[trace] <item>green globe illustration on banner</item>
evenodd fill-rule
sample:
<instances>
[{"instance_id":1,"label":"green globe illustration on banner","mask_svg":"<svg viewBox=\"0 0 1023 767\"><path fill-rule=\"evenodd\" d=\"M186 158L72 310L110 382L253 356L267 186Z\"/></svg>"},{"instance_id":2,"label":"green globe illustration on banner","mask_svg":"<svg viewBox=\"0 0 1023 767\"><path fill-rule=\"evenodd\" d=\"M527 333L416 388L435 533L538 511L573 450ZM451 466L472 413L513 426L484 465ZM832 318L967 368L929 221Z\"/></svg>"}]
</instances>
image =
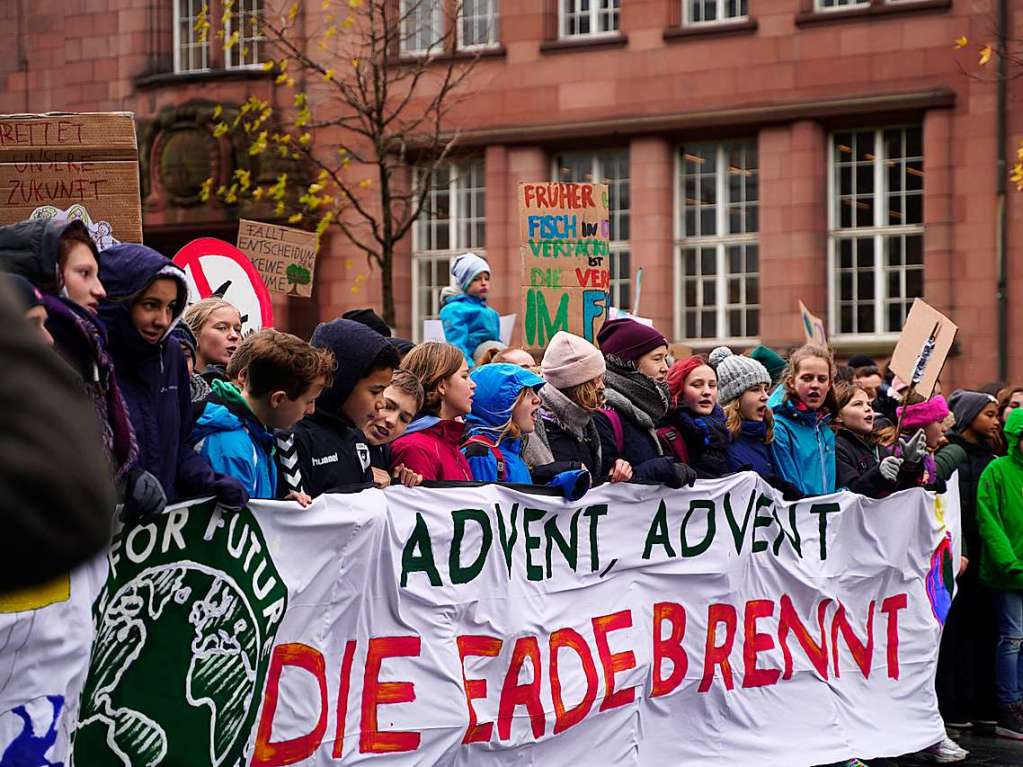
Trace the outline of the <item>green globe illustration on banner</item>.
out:
<instances>
[{"instance_id":1,"label":"green globe illustration on banner","mask_svg":"<svg viewBox=\"0 0 1023 767\"><path fill-rule=\"evenodd\" d=\"M96 632L73 745L73 764L91 767L131 765L135 767L238 767L249 763L248 744L258 711L277 628L286 609L288 591L272 561L258 523L249 510L222 514L209 503L169 512L155 522L127 529L116 539L112 550L110 575L94 607Z\"/></svg>"}]
</instances>

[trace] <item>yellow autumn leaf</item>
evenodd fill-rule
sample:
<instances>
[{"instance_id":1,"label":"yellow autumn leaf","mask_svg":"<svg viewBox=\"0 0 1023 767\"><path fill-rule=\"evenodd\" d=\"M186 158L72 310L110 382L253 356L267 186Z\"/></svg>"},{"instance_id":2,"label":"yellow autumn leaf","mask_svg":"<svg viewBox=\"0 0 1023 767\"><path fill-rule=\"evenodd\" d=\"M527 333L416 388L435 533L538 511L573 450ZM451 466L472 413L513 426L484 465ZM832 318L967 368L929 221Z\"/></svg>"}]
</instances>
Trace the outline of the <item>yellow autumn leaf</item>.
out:
<instances>
[{"instance_id":1,"label":"yellow autumn leaf","mask_svg":"<svg viewBox=\"0 0 1023 767\"><path fill-rule=\"evenodd\" d=\"M372 186L372 181L369 179L364 179L359 182L359 188L367 189Z\"/></svg>"},{"instance_id":2,"label":"yellow autumn leaf","mask_svg":"<svg viewBox=\"0 0 1023 767\"><path fill-rule=\"evenodd\" d=\"M333 80L334 75L334 71L332 68L323 73L323 79L328 82Z\"/></svg>"},{"instance_id":3,"label":"yellow autumn leaf","mask_svg":"<svg viewBox=\"0 0 1023 767\"><path fill-rule=\"evenodd\" d=\"M262 66L263 71L269 71L273 69L276 63L272 60L268 60L270 61L265 62Z\"/></svg>"},{"instance_id":4,"label":"yellow autumn leaf","mask_svg":"<svg viewBox=\"0 0 1023 767\"><path fill-rule=\"evenodd\" d=\"M205 181L202 182L200 189L199 197L202 202L207 202L211 195L213 179L212 177L208 177Z\"/></svg>"},{"instance_id":5,"label":"yellow autumn leaf","mask_svg":"<svg viewBox=\"0 0 1023 767\"><path fill-rule=\"evenodd\" d=\"M290 7L288 14L288 21L294 21L298 14L300 5L296 2Z\"/></svg>"},{"instance_id":6,"label":"yellow autumn leaf","mask_svg":"<svg viewBox=\"0 0 1023 767\"><path fill-rule=\"evenodd\" d=\"M969 43L967 36L959 36L954 42L954 49L959 50L965 48Z\"/></svg>"},{"instance_id":7,"label":"yellow autumn leaf","mask_svg":"<svg viewBox=\"0 0 1023 767\"><path fill-rule=\"evenodd\" d=\"M328 10L331 4L331 0L322 0L321 7L322 10Z\"/></svg>"},{"instance_id":8,"label":"yellow autumn leaf","mask_svg":"<svg viewBox=\"0 0 1023 767\"><path fill-rule=\"evenodd\" d=\"M212 119L219 120L223 112L223 107L219 103L215 108L213 112Z\"/></svg>"},{"instance_id":9,"label":"yellow autumn leaf","mask_svg":"<svg viewBox=\"0 0 1023 767\"><path fill-rule=\"evenodd\" d=\"M213 133L214 137L220 137L224 135L228 132L228 125L224 122L219 122L215 127Z\"/></svg>"},{"instance_id":10,"label":"yellow autumn leaf","mask_svg":"<svg viewBox=\"0 0 1023 767\"><path fill-rule=\"evenodd\" d=\"M1023 161L1023 140L1021 140L1019 145L1017 149L1017 158L1021 161Z\"/></svg>"},{"instance_id":11,"label":"yellow autumn leaf","mask_svg":"<svg viewBox=\"0 0 1023 767\"><path fill-rule=\"evenodd\" d=\"M345 18L342 22L342 28L346 29L350 29L354 24L354 20L350 16Z\"/></svg>"},{"instance_id":12,"label":"yellow autumn leaf","mask_svg":"<svg viewBox=\"0 0 1023 767\"><path fill-rule=\"evenodd\" d=\"M257 201L261 200L265 193L265 187L259 186L252 192L253 199Z\"/></svg>"},{"instance_id":13,"label":"yellow autumn leaf","mask_svg":"<svg viewBox=\"0 0 1023 767\"><path fill-rule=\"evenodd\" d=\"M1023 191L1023 162L1020 162L1015 164L1015 165L1010 176L1011 181L1015 183L1018 191Z\"/></svg>"},{"instance_id":14,"label":"yellow autumn leaf","mask_svg":"<svg viewBox=\"0 0 1023 767\"><path fill-rule=\"evenodd\" d=\"M288 219L289 223L293 224L301 222L303 218L303 214L300 212L291 215Z\"/></svg>"},{"instance_id":15,"label":"yellow autumn leaf","mask_svg":"<svg viewBox=\"0 0 1023 767\"><path fill-rule=\"evenodd\" d=\"M982 48L980 52L979 63L980 67L986 65L990 60L992 56L993 52L992 46L990 44Z\"/></svg>"},{"instance_id":16,"label":"yellow autumn leaf","mask_svg":"<svg viewBox=\"0 0 1023 767\"><path fill-rule=\"evenodd\" d=\"M348 4L350 8L354 9L360 7L361 5L361 0L348 0Z\"/></svg>"},{"instance_id":17,"label":"yellow autumn leaf","mask_svg":"<svg viewBox=\"0 0 1023 767\"><path fill-rule=\"evenodd\" d=\"M324 185L320 183L312 183L308 188L309 194L317 194L323 190Z\"/></svg>"},{"instance_id":18,"label":"yellow autumn leaf","mask_svg":"<svg viewBox=\"0 0 1023 767\"><path fill-rule=\"evenodd\" d=\"M312 138L310 132L306 132L301 134L298 140L298 143L303 146L308 146L311 142Z\"/></svg>"}]
</instances>

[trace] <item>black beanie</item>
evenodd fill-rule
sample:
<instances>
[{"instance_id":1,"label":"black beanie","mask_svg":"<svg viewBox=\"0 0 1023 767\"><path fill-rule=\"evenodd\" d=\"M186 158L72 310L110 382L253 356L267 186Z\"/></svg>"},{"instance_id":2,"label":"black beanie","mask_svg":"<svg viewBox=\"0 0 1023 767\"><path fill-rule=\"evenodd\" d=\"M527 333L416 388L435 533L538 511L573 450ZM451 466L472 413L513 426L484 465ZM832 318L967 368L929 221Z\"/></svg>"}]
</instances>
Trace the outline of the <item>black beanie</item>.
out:
<instances>
[{"instance_id":1,"label":"black beanie","mask_svg":"<svg viewBox=\"0 0 1023 767\"><path fill-rule=\"evenodd\" d=\"M357 322L370 328L382 336L391 338L392 332L390 328L383 319L370 308L348 310L342 314L342 318Z\"/></svg>"},{"instance_id":2,"label":"black beanie","mask_svg":"<svg viewBox=\"0 0 1023 767\"><path fill-rule=\"evenodd\" d=\"M400 363L398 353L387 339L364 324L348 319L336 319L329 322L318 324L309 343L314 347L330 350L336 359L337 365L332 386L321 393L317 400L317 407L333 415L339 414L340 409L359 381L368 375L375 366L397 368Z\"/></svg>"},{"instance_id":3,"label":"black beanie","mask_svg":"<svg viewBox=\"0 0 1023 767\"><path fill-rule=\"evenodd\" d=\"M5 273L3 277L8 287L11 288L17 297L21 311L25 312L43 303L43 299L39 290L33 286L31 282L23 276L17 274Z\"/></svg>"},{"instance_id":4,"label":"black beanie","mask_svg":"<svg viewBox=\"0 0 1023 767\"><path fill-rule=\"evenodd\" d=\"M947 402L955 417L955 424L951 431L960 434L971 425L981 411L990 404L997 403L996 397L985 393L967 390L955 390Z\"/></svg>"},{"instance_id":5,"label":"black beanie","mask_svg":"<svg viewBox=\"0 0 1023 767\"><path fill-rule=\"evenodd\" d=\"M857 368L870 367L876 367L877 365L876 361L872 358L865 354L855 354L850 357L847 363L848 367L855 369Z\"/></svg>"}]
</instances>

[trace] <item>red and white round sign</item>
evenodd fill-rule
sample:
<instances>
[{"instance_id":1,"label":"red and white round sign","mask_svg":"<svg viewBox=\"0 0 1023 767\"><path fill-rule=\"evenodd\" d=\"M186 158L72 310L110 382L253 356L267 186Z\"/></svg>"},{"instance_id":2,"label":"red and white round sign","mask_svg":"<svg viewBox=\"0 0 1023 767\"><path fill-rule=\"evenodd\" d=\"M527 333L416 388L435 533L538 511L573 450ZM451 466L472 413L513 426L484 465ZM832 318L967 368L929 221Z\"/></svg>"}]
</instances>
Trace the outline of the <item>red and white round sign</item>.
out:
<instances>
[{"instance_id":1,"label":"red and white round sign","mask_svg":"<svg viewBox=\"0 0 1023 767\"><path fill-rule=\"evenodd\" d=\"M264 284L260 275L248 257L232 244L215 238L203 237L192 241L179 250L172 260L185 271L189 290L189 302L193 303L215 294L219 295L236 307L242 316L243 334L256 330L273 326L273 309L270 295Z\"/></svg>"}]
</instances>

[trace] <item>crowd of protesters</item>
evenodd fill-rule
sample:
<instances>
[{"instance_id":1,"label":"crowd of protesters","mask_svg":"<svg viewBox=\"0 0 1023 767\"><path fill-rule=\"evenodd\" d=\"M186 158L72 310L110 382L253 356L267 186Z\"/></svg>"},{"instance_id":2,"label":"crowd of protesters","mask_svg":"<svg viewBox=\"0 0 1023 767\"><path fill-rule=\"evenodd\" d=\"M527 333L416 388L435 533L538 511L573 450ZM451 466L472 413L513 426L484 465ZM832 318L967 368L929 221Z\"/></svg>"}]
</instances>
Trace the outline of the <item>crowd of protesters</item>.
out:
<instances>
[{"instance_id":1,"label":"crowd of protesters","mask_svg":"<svg viewBox=\"0 0 1023 767\"><path fill-rule=\"evenodd\" d=\"M707 354L672 359L667 339L652 326L628 318L606 321L594 343L562 331L555 335L540 358L500 343L498 314L487 305L491 268L472 253L456 258L440 317L449 343L399 340L372 310L356 310L318 326L309 341L269 328L243 336L239 310L216 296L188 306L184 272L157 251L139 244L119 244L99 253L81 222L30 221L0 228L0 265L41 345L54 346L91 408L125 525L149 520L176 500L212 496L225 507L241 507L250 499L290 499L305 507L325 492L435 482L497 482L551 486L574 501L596 484L645 481L676 488L742 471L754 471L789 500L847 490L877 499L914 486L941 491L957 471L964 531L959 590L945 625L936 683L940 709L950 733L984 727L1023 741L1023 451L1023 384L918 396L907 384L860 354L838 368L830 350L807 344L783 356L761 345L743 355L722 346ZM917 755L931 762L960 762L968 754L949 736Z\"/></svg>"}]
</instances>

